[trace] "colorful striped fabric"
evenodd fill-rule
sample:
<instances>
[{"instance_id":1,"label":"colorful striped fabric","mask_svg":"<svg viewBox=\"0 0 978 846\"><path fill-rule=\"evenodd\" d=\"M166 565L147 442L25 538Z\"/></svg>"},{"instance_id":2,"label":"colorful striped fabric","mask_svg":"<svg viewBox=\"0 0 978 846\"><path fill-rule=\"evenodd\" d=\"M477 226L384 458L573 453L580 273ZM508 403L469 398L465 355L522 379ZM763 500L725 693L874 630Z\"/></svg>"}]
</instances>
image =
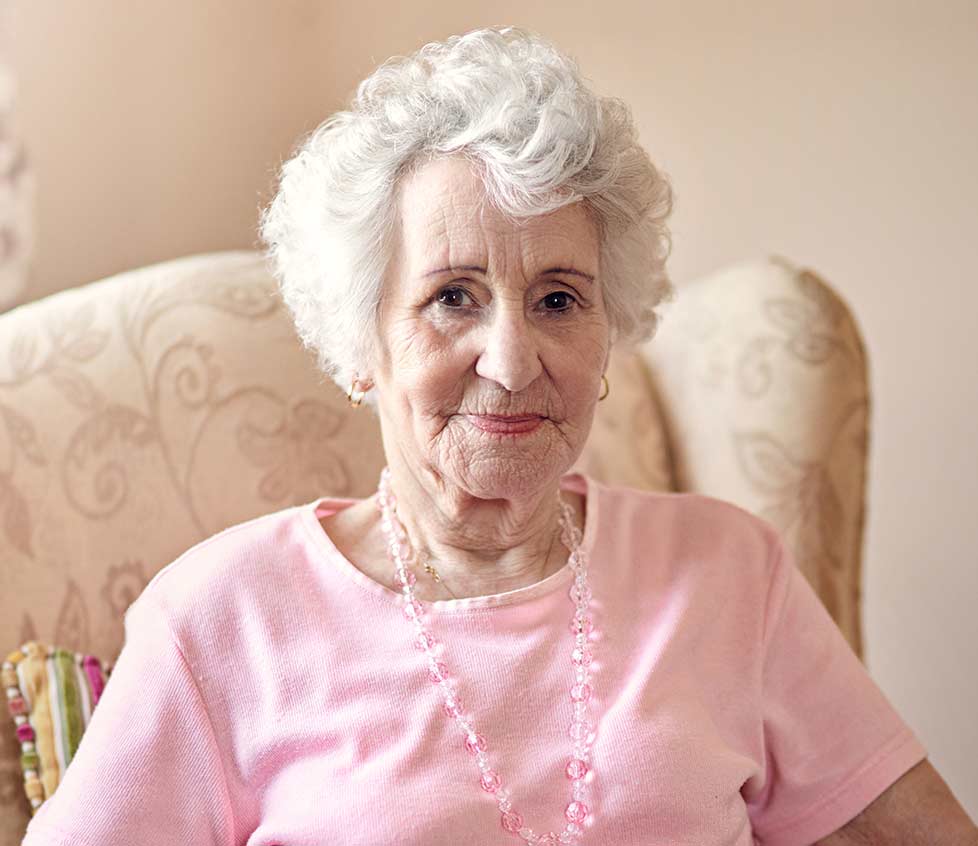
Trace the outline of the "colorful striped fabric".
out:
<instances>
[{"instance_id":1,"label":"colorful striped fabric","mask_svg":"<svg viewBox=\"0 0 978 846\"><path fill-rule=\"evenodd\" d=\"M73 758L112 668L95 658L30 641L7 656L0 671L0 680L6 692L7 704L21 748L21 767L23 772L25 793L34 813L55 790L64 771Z\"/></svg>"}]
</instances>

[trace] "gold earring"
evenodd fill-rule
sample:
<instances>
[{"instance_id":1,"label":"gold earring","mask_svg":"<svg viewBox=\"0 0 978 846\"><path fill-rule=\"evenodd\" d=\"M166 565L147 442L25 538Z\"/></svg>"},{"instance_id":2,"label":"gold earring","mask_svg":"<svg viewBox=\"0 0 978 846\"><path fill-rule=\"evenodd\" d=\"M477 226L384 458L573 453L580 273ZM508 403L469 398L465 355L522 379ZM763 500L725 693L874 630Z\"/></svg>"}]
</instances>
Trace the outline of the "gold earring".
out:
<instances>
[{"instance_id":1,"label":"gold earring","mask_svg":"<svg viewBox=\"0 0 978 846\"><path fill-rule=\"evenodd\" d=\"M598 401L604 400L608 395L610 391L610 387L607 379L603 374L601 378L603 385L603 390L599 397L598 396Z\"/></svg>"},{"instance_id":2,"label":"gold earring","mask_svg":"<svg viewBox=\"0 0 978 846\"><path fill-rule=\"evenodd\" d=\"M364 390L356 390L356 386L359 380L354 379L349 390L347 392L347 397L350 404L354 409L360 406L367 392Z\"/></svg>"}]
</instances>

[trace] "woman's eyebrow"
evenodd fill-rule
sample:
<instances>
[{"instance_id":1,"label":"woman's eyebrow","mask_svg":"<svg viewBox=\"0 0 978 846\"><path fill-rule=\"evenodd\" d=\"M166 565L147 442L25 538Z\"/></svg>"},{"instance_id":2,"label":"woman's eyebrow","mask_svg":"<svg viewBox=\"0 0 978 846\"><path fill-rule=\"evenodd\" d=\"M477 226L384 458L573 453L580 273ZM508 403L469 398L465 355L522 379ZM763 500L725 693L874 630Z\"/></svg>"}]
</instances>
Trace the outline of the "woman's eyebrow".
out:
<instances>
[{"instance_id":1,"label":"woman's eyebrow","mask_svg":"<svg viewBox=\"0 0 978 846\"><path fill-rule=\"evenodd\" d=\"M423 278L451 271L451 272L466 271L476 271L484 274L487 272L485 268L477 265L463 265L459 266L451 266L439 268L428 271L423 274Z\"/></svg>"},{"instance_id":2,"label":"woman's eyebrow","mask_svg":"<svg viewBox=\"0 0 978 846\"><path fill-rule=\"evenodd\" d=\"M541 275L558 274L567 274L576 276L584 279L593 284L595 280L593 276L584 272L568 268L560 267L554 267L544 271Z\"/></svg>"},{"instance_id":3,"label":"woman's eyebrow","mask_svg":"<svg viewBox=\"0 0 978 846\"><path fill-rule=\"evenodd\" d=\"M487 272L485 268L477 265L462 265L458 266L450 266L433 269L423 274L423 278L447 272L474 271L484 274ZM568 268L560 267L552 267L542 272L541 275L560 274L564 274L573 275L584 279L593 284L595 280L593 276L584 272Z\"/></svg>"}]
</instances>

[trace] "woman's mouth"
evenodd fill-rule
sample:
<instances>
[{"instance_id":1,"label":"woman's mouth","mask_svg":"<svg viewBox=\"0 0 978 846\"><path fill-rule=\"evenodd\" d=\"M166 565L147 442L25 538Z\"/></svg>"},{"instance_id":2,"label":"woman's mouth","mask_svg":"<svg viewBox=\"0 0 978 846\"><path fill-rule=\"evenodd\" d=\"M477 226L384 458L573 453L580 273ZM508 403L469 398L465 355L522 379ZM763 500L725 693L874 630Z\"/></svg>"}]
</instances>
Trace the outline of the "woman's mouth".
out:
<instances>
[{"instance_id":1,"label":"woman's mouth","mask_svg":"<svg viewBox=\"0 0 978 846\"><path fill-rule=\"evenodd\" d=\"M545 418L538 415L518 416L477 415L470 414L465 417L471 424L485 432L495 434L524 434L529 433L537 429Z\"/></svg>"}]
</instances>

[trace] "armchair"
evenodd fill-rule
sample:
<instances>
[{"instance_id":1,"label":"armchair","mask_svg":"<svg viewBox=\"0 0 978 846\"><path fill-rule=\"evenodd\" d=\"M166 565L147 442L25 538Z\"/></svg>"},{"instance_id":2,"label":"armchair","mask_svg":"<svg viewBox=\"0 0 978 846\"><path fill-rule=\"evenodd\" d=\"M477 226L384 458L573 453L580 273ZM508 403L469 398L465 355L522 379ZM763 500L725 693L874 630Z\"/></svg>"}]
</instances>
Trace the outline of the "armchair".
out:
<instances>
[{"instance_id":1,"label":"armchair","mask_svg":"<svg viewBox=\"0 0 978 846\"><path fill-rule=\"evenodd\" d=\"M228 525L324 495L365 496L374 490L382 462L378 425L369 410L350 408L342 392L315 370L312 356L302 348L259 253L239 251L194 256L145 267L24 305L0 317L0 650L5 655L30 640L113 661L122 646L124 610L156 572L190 546ZM865 353L852 315L831 288L814 274L777 257L741 264L683 286L654 341L639 350L616 350L609 374L610 396L598 406L594 429L576 468L598 479L653 490L695 491L728 499L766 518L785 535L798 563L858 655L861 651L859 600L869 402ZM20 745L10 723L0 731L0 846L19 844L31 810L25 797ZM38 748L44 795L54 788L72 750Z\"/></svg>"}]
</instances>

